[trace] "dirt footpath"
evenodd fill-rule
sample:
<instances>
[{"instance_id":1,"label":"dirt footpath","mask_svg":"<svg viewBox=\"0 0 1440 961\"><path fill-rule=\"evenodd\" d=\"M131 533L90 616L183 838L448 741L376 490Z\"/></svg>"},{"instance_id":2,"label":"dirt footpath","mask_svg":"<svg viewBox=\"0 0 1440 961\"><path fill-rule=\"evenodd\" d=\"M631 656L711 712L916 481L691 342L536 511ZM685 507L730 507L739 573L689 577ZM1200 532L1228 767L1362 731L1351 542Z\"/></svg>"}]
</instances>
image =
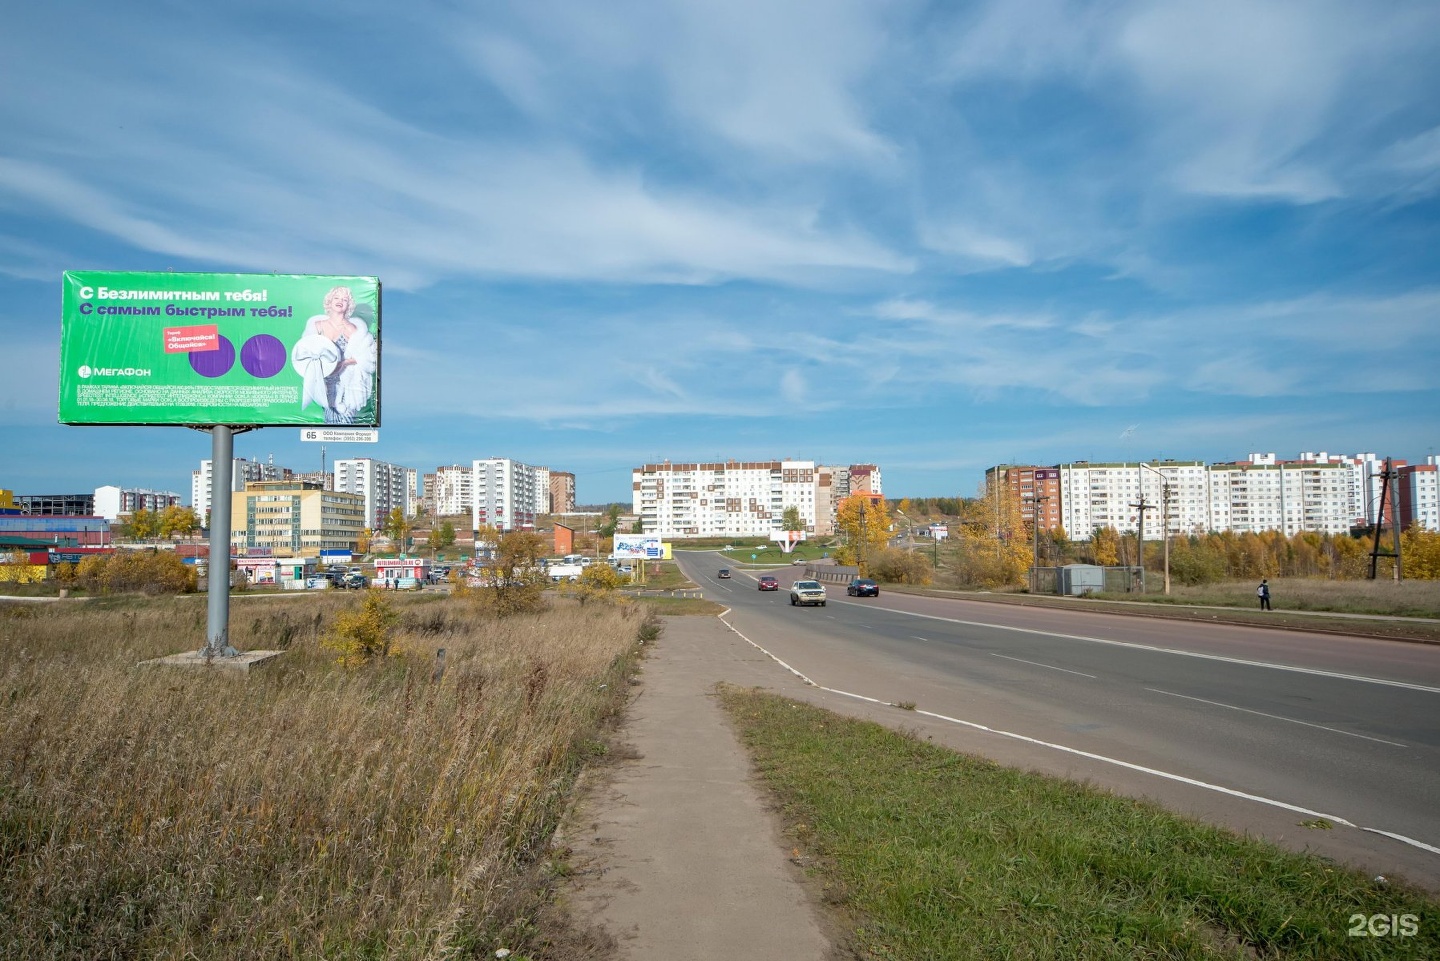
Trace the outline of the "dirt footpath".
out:
<instances>
[{"instance_id":1,"label":"dirt footpath","mask_svg":"<svg viewBox=\"0 0 1440 961\"><path fill-rule=\"evenodd\" d=\"M790 862L779 819L767 806L744 751L713 693L717 681L776 684L774 665L712 617L672 617L642 665L641 681L617 738L616 761L587 776L575 815L562 827L560 841L571 848L573 873L559 892L562 906L580 926L600 928L616 940L615 956L630 961L812 961L841 957L826 932L827 918L800 869Z\"/></svg>"}]
</instances>

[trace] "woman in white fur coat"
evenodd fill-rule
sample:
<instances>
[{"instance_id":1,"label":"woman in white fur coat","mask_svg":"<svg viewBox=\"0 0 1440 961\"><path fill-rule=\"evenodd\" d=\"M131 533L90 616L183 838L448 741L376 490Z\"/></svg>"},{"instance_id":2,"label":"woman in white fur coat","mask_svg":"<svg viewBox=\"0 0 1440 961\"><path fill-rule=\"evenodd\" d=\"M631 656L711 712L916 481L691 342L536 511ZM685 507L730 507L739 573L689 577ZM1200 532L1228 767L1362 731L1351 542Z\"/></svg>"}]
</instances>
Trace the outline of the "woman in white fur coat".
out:
<instances>
[{"instance_id":1,"label":"woman in white fur coat","mask_svg":"<svg viewBox=\"0 0 1440 961\"><path fill-rule=\"evenodd\" d=\"M324 313L312 317L307 321L305 333L292 350L292 364L303 380L302 410L312 402L322 405L325 411L325 424L349 424L370 399L377 362L376 342L364 321L353 316L355 305L352 292L348 286L337 286L329 291L324 300Z\"/></svg>"}]
</instances>

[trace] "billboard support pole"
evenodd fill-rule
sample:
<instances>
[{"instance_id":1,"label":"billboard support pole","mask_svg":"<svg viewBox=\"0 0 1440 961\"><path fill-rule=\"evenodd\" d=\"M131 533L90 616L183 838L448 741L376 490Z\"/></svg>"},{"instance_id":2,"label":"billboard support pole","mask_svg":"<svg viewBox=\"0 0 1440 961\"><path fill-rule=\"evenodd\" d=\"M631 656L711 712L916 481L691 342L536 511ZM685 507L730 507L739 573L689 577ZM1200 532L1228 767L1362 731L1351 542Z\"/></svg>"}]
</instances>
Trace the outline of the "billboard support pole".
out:
<instances>
[{"instance_id":1,"label":"billboard support pole","mask_svg":"<svg viewBox=\"0 0 1440 961\"><path fill-rule=\"evenodd\" d=\"M208 582L207 639L199 654L203 658L234 657L240 653L228 642L228 625L230 582L230 545L233 479L234 433L248 429L217 425L209 428L212 440L212 469Z\"/></svg>"}]
</instances>

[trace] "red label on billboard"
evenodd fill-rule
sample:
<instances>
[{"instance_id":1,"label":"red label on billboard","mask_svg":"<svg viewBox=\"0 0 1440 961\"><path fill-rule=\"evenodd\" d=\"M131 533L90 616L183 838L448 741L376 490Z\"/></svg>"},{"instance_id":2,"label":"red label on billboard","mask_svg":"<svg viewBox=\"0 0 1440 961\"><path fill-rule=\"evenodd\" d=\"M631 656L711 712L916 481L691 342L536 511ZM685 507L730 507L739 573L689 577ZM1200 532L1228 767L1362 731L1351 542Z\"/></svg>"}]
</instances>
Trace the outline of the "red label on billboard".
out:
<instances>
[{"instance_id":1,"label":"red label on billboard","mask_svg":"<svg viewBox=\"0 0 1440 961\"><path fill-rule=\"evenodd\" d=\"M164 349L166 353L184 353L214 351L219 350L219 340L218 325L199 325L195 326L175 327L164 328Z\"/></svg>"}]
</instances>

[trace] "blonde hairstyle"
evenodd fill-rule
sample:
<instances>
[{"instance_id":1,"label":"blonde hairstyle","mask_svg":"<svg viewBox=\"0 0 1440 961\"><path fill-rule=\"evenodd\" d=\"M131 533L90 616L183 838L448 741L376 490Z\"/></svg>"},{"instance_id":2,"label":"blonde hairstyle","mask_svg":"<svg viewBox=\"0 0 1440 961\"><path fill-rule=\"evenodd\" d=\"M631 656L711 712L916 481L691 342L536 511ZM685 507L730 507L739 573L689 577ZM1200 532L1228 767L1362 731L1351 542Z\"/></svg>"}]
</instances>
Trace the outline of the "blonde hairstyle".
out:
<instances>
[{"instance_id":1,"label":"blonde hairstyle","mask_svg":"<svg viewBox=\"0 0 1440 961\"><path fill-rule=\"evenodd\" d=\"M353 314L355 306L355 300L351 289L347 286L335 286L326 295L324 299L324 304L327 309L330 305L331 299L342 294L349 306L346 312L347 317Z\"/></svg>"}]
</instances>

